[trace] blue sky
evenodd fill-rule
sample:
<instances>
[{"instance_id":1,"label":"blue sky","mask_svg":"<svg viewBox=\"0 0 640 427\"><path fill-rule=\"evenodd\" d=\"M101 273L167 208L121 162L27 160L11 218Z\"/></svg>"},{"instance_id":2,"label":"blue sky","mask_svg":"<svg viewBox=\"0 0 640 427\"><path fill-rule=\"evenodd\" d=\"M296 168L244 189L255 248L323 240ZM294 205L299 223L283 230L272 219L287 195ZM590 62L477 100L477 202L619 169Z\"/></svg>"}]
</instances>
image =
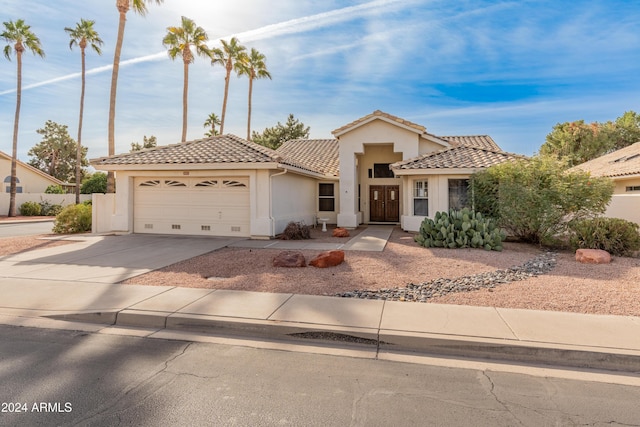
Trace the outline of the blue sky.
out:
<instances>
[{"instance_id":1,"label":"blue sky","mask_svg":"<svg viewBox=\"0 0 640 427\"><path fill-rule=\"evenodd\" d=\"M127 152L132 141L142 142L143 135L155 135L161 145L180 142L181 127L182 63L170 61L161 42L168 26L177 25L184 14L208 32L212 46L232 36L265 54L273 80L259 80L254 83L252 129L258 131L284 121L290 112L311 128L311 138L330 138L332 130L378 109L426 126L428 131L437 135L489 134L506 151L524 154L536 153L555 123L574 120L599 121L613 120L628 110L640 111L640 2L624 0L522 1L379 0L373 1L236 0L232 2L193 0L166 0L162 6L151 4L145 18L128 12L118 85L116 120L116 152ZM71 51L64 27L73 27L81 18L92 19L105 44L102 57L90 51L87 56L88 75L82 143L89 147L89 159L106 155L109 91L118 16L114 1L36 0L3 0L0 21L24 19L40 39L47 58L24 54L23 91L19 138L19 159L28 161L27 151L41 140L36 132L48 119L69 126L70 135L76 138L80 90L80 56L78 48ZM224 82L224 69L198 57L190 69L189 119L188 140L197 139L204 135L203 121L210 112L221 113ZM10 154L15 107L16 61L0 61L0 150ZM225 132L246 137L248 79L232 76Z\"/></svg>"}]
</instances>

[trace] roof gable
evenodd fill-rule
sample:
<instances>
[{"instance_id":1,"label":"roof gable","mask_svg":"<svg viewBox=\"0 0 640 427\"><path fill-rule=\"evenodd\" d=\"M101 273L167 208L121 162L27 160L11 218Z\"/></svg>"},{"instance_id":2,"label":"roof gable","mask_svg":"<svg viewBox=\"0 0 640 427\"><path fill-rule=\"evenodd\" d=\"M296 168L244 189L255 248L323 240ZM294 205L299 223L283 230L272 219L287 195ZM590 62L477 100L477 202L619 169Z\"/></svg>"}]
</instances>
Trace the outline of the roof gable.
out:
<instances>
[{"instance_id":1,"label":"roof gable","mask_svg":"<svg viewBox=\"0 0 640 427\"><path fill-rule=\"evenodd\" d=\"M376 120L380 120L421 135L426 133L426 127L413 123L409 121L378 110L377 110L372 113L354 121L331 132L334 136L338 137L366 124Z\"/></svg>"},{"instance_id":2,"label":"roof gable","mask_svg":"<svg viewBox=\"0 0 640 427\"><path fill-rule=\"evenodd\" d=\"M49 180L53 183L57 185L62 185L66 183L50 175L45 172L19 160L17 160L17 164L31 172L41 176L42 177ZM0 150L0 157L2 157L11 162L12 157Z\"/></svg>"},{"instance_id":3,"label":"roof gable","mask_svg":"<svg viewBox=\"0 0 640 427\"><path fill-rule=\"evenodd\" d=\"M583 163L572 168L589 172L594 176L607 177L622 177L640 174L640 141L629 146Z\"/></svg>"}]
</instances>

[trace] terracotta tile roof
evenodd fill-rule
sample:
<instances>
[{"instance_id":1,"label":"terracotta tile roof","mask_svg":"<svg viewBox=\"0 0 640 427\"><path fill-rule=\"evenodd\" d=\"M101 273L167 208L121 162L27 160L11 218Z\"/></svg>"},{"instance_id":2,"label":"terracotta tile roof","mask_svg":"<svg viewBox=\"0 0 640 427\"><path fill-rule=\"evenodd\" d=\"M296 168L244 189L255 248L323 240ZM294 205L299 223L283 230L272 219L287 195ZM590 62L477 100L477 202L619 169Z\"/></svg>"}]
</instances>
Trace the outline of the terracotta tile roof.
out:
<instances>
[{"instance_id":1,"label":"terracotta tile roof","mask_svg":"<svg viewBox=\"0 0 640 427\"><path fill-rule=\"evenodd\" d=\"M602 156L576 166L571 169L577 169L590 172L592 176L605 177L620 177L640 174L640 142L631 145L611 153Z\"/></svg>"},{"instance_id":2,"label":"terracotta tile roof","mask_svg":"<svg viewBox=\"0 0 640 427\"><path fill-rule=\"evenodd\" d=\"M407 126L416 130L422 133L426 133L426 128L418 124L413 123L409 121L393 115L383 112L379 110L375 110L372 114L367 115L352 122L333 131L332 132L334 135L343 133L346 130L352 128L369 121L376 117L382 117L402 125Z\"/></svg>"},{"instance_id":3,"label":"terracotta tile roof","mask_svg":"<svg viewBox=\"0 0 640 427\"><path fill-rule=\"evenodd\" d=\"M497 150L491 150L477 147L467 146L459 146L443 150L422 155L417 157L392 164L391 168L396 170L409 169L475 169L486 168L509 160L513 160L523 158L522 156Z\"/></svg>"},{"instance_id":4,"label":"terracotta tile roof","mask_svg":"<svg viewBox=\"0 0 640 427\"><path fill-rule=\"evenodd\" d=\"M285 159L275 151L268 148L233 135L228 134L176 144L147 149L136 152L95 159L91 160L92 165L98 167L102 165L141 165L164 164L202 164L225 163L264 163L275 162L297 167L314 172L319 172L293 160Z\"/></svg>"},{"instance_id":5,"label":"terracotta tile roof","mask_svg":"<svg viewBox=\"0 0 640 427\"><path fill-rule=\"evenodd\" d=\"M301 163L330 176L339 176L339 148L337 139L296 139L285 142L275 151L287 159Z\"/></svg>"},{"instance_id":6,"label":"terracotta tile roof","mask_svg":"<svg viewBox=\"0 0 640 427\"><path fill-rule=\"evenodd\" d=\"M461 146L461 145L481 148L496 151L501 151L501 149L490 136L486 135L470 135L468 136L439 136L437 137L448 142L454 146Z\"/></svg>"}]
</instances>

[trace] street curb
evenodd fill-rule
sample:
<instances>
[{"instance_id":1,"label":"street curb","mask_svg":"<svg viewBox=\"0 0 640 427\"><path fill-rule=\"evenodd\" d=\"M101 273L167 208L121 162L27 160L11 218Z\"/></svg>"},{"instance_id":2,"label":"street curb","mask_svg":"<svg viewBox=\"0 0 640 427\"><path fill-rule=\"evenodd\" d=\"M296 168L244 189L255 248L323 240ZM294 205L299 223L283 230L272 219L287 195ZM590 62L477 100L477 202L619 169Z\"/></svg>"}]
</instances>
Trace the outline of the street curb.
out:
<instances>
[{"instance_id":1,"label":"street curb","mask_svg":"<svg viewBox=\"0 0 640 427\"><path fill-rule=\"evenodd\" d=\"M343 327L339 326L213 316L167 312L159 312L125 309L126 310L59 314L45 316L53 319L131 327L157 328L168 330L205 333L215 335L294 342L302 344L321 343L351 347L361 341L366 341L368 346L375 345L379 351L493 360L514 363L539 364L570 368L593 369L631 373L640 373L640 352L622 349L568 345L551 343L517 341L513 340L438 334L417 333L368 328Z\"/></svg>"}]
</instances>

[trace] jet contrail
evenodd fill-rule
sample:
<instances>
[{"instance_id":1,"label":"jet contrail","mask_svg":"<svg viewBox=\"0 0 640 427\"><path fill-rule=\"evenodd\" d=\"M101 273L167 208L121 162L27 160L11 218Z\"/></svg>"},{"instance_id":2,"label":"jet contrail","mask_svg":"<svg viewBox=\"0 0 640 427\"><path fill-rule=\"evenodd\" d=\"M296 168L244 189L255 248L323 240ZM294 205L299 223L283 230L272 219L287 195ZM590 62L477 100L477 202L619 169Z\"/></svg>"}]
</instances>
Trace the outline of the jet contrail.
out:
<instances>
[{"instance_id":1,"label":"jet contrail","mask_svg":"<svg viewBox=\"0 0 640 427\"><path fill-rule=\"evenodd\" d=\"M283 35L299 33L316 29L329 25L350 20L357 17L391 6L398 5L405 7L412 2L400 0L376 0L363 4L337 9L331 11L294 19L227 36L221 39L236 37L244 42L249 42L266 39ZM163 51L158 53L121 61L120 67L128 66L133 64L168 59L167 52ZM77 72L24 86L23 90L31 89L81 77L81 73ZM112 70L113 65L106 65L88 70L87 75L98 74ZM0 92L0 96L15 93L17 89L11 89Z\"/></svg>"}]
</instances>

